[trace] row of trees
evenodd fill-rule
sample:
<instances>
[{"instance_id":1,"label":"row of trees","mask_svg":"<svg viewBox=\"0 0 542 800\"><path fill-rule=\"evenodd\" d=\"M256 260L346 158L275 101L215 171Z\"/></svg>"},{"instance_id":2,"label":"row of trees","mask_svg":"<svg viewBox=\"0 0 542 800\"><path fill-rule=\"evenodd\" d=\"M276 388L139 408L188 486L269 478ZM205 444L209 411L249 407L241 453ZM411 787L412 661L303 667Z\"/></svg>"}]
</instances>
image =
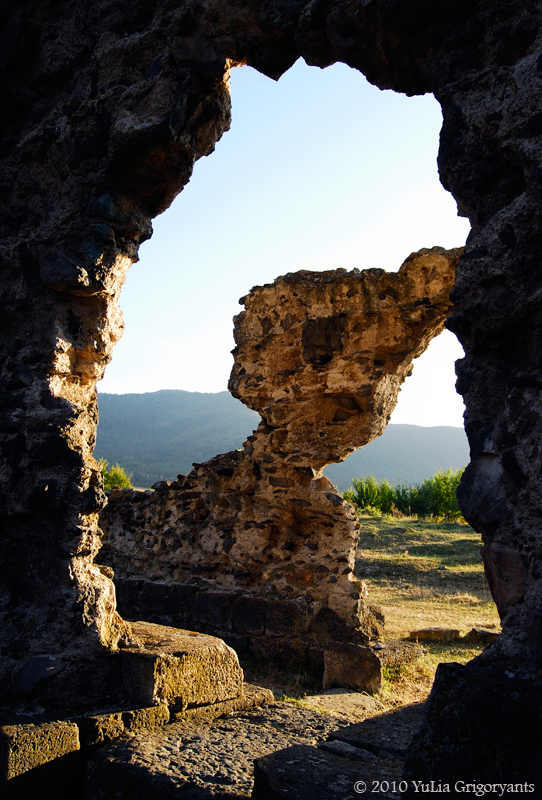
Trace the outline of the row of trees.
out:
<instances>
[{"instance_id":1,"label":"row of trees","mask_svg":"<svg viewBox=\"0 0 542 800\"><path fill-rule=\"evenodd\" d=\"M343 493L344 498L361 510L391 514L396 510L405 515L411 516L444 518L454 522L462 515L457 502L456 491L460 481L463 469L445 471L440 470L432 477L414 485L400 484L393 486L387 481L378 482L372 475L352 480L353 488Z\"/></svg>"}]
</instances>

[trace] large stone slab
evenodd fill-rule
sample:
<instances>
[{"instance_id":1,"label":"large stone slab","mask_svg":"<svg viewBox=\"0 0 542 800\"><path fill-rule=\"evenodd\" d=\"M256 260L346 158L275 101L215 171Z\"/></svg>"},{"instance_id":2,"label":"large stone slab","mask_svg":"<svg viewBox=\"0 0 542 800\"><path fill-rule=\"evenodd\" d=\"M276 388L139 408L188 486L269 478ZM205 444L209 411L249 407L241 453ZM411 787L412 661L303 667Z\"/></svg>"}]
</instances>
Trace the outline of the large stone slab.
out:
<instances>
[{"instance_id":1,"label":"large stone slab","mask_svg":"<svg viewBox=\"0 0 542 800\"><path fill-rule=\"evenodd\" d=\"M143 706L165 704L181 710L191 706L205 705L227 700L240 696L243 692L243 674L235 651L218 638L206 635L145 622L135 622L131 626L138 643L122 650L122 663L126 691L133 700Z\"/></svg>"},{"instance_id":2,"label":"large stone slab","mask_svg":"<svg viewBox=\"0 0 542 800\"><path fill-rule=\"evenodd\" d=\"M402 782L402 765L406 750L422 722L424 710L422 704L415 704L369 718L359 723L338 727L330 732L328 741L320 742L316 748L296 745L258 759L255 764L253 799L258 800L275 800L293 798L297 800L328 800L332 797L342 800L352 800L358 796L398 799L407 785Z\"/></svg>"},{"instance_id":3,"label":"large stone slab","mask_svg":"<svg viewBox=\"0 0 542 800\"><path fill-rule=\"evenodd\" d=\"M31 724L0 725L0 797L4 800L11 798L18 800L70 797L75 792L80 778L79 733L77 725L73 722L57 721Z\"/></svg>"},{"instance_id":4,"label":"large stone slab","mask_svg":"<svg viewBox=\"0 0 542 800\"><path fill-rule=\"evenodd\" d=\"M336 752L331 752L328 744L318 747L296 745L255 760L253 800L332 800L354 800L359 797L378 798L382 800L399 800L402 764L399 760L378 758L366 751L350 747L336 748Z\"/></svg>"}]
</instances>

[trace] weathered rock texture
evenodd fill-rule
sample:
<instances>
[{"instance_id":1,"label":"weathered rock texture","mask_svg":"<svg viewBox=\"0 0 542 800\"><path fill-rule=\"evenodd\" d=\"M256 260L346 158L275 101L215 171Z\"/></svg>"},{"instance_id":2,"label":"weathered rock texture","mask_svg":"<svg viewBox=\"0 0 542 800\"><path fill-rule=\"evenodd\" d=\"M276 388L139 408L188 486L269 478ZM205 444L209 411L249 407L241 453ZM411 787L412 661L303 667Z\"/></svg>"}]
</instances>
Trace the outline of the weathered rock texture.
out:
<instances>
[{"instance_id":1,"label":"weathered rock texture","mask_svg":"<svg viewBox=\"0 0 542 800\"><path fill-rule=\"evenodd\" d=\"M321 67L340 60L361 71L377 86L411 94L433 92L444 110L439 160L441 179L473 226L458 272L451 326L466 349L457 384L466 401L466 427L473 458L463 481L460 500L465 516L483 534L486 570L503 620L503 634L476 668L465 668L461 686L478 684L484 671L500 680L495 664L517 665L524 675L523 686L540 679L542 653L541 409L541 177L542 13L539 0L442 0L333 0L329 2L266 0L155 0L37 3L6 0L1 9L2 106L5 129L0 168L2 212L2 352L0 620L2 659L0 687L6 697L15 668L35 656L63 657L64 670L37 683L67 681L70 667L114 647L128 632L115 612L112 582L92 563L99 546L96 516L104 501L96 466L91 458L96 416L94 385L122 328L116 303L125 270L150 232L150 219L165 208L189 178L194 159L209 152L228 124L227 60L248 64L277 79L300 56ZM440 715L430 749L420 743L419 759L430 778L430 763L445 737L445 716ZM515 769L536 761L529 745L520 751ZM438 699L456 691L439 677L434 690ZM459 752L452 757L458 770L465 762Z\"/></svg>"},{"instance_id":2,"label":"weathered rock texture","mask_svg":"<svg viewBox=\"0 0 542 800\"><path fill-rule=\"evenodd\" d=\"M273 284L254 288L242 301L247 308L235 320L235 361L229 383L230 392L260 414L269 431L268 450L284 462L322 467L331 462L342 460L354 450L382 433L396 404L398 391L412 365L412 360L424 351L432 338L441 331L451 306L449 296L460 251L435 248L410 255L397 273L389 273L382 270L309 272L303 271L276 279Z\"/></svg>"},{"instance_id":3,"label":"weathered rock texture","mask_svg":"<svg viewBox=\"0 0 542 800\"><path fill-rule=\"evenodd\" d=\"M352 787L357 779L366 779L367 766L371 778L400 780L400 763L395 754L379 756L340 740L352 728L357 739L364 739L359 725L348 726L326 712L279 703L273 703L263 708L235 715L207 724L171 724L149 735L135 737L105 747L91 758L84 780L85 796L89 800L112 796L119 799L160 800L164 798L189 797L193 800L231 800L252 797L317 797L327 800L331 793L343 799L356 795ZM254 786L258 781L258 767L254 763L278 750L277 759L269 771L272 779L287 778L287 785L296 774L296 782L281 793L257 793ZM376 750L382 735L373 725L372 747Z\"/></svg>"},{"instance_id":4,"label":"weathered rock texture","mask_svg":"<svg viewBox=\"0 0 542 800\"><path fill-rule=\"evenodd\" d=\"M214 632L241 646L269 655L287 649L287 659L304 660L306 643L335 639L365 642L381 630L372 608L363 601L361 583L353 576L358 526L351 507L343 501L320 469L328 463L341 460L384 430L412 361L442 329L450 308L449 293L460 251L436 248L411 255L396 274L378 270L291 273L264 287L255 287L243 301L247 309L235 319L235 362L229 384L233 393L262 415L262 424L241 450L218 456L174 483L161 482L153 495L135 492L114 493L100 520L106 539L100 558L114 568L118 580L137 578L160 580L160 588L123 585L122 594L127 601L130 588L139 595L135 602L120 605L129 618L144 616L144 593L163 597L161 606L155 601L152 612L178 625L184 612L184 624Z\"/></svg>"}]
</instances>

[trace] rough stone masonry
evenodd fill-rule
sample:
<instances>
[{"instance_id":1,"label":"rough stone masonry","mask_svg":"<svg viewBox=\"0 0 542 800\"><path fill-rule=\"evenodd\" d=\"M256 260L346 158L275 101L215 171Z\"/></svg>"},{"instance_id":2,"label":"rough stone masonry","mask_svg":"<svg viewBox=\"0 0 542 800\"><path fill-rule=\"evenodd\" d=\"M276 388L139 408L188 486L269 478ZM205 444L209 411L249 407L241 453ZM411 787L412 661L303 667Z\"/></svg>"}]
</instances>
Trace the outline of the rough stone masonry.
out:
<instances>
[{"instance_id":1,"label":"rough stone masonry","mask_svg":"<svg viewBox=\"0 0 542 800\"><path fill-rule=\"evenodd\" d=\"M412 94L432 92L441 104L443 119L439 158L441 180L473 227L458 267L449 326L462 342L466 356L458 365L458 389L464 397L471 461L463 480L460 501L465 516L483 536L485 569L503 621L503 635L474 665L439 670L427 722L406 771L419 781L432 779L522 783L534 775L540 784L540 731L542 635L542 526L540 509L542 449L541 199L542 73L540 0L253 0L136 0L132 3L6 0L0 10L0 64L4 127L0 171L2 283L1 419L0 688L7 703L22 689L21 674L39 676L41 665L49 664L35 688L36 698L56 703L63 691L97 691L115 678L109 654L131 634L116 612L112 582L93 562L100 545L97 515L105 501L92 452L96 422L96 384L123 328L117 302L123 278L141 242L151 234L151 219L165 208L188 180L195 160L210 151L229 123L228 65L249 64L275 80L300 57L321 68L339 60L360 71L381 88ZM91 686L98 662L108 677Z\"/></svg>"},{"instance_id":2,"label":"rough stone masonry","mask_svg":"<svg viewBox=\"0 0 542 800\"><path fill-rule=\"evenodd\" d=\"M449 295L461 250L431 249L412 254L396 274L381 270L302 272L287 275L242 297L246 310L235 319L235 361L229 384L232 393L262 415L262 422L241 450L215 457L173 483L159 482L154 493L114 492L99 519L106 538L99 558L114 569L121 611L132 620L143 617L208 631L224 638L235 647L300 666L309 658L310 645L335 640L365 643L382 632L382 614L363 599L364 586L353 575L359 525L352 510L321 471L328 462L341 460L384 430L412 361L442 329L451 307Z\"/></svg>"}]
</instances>

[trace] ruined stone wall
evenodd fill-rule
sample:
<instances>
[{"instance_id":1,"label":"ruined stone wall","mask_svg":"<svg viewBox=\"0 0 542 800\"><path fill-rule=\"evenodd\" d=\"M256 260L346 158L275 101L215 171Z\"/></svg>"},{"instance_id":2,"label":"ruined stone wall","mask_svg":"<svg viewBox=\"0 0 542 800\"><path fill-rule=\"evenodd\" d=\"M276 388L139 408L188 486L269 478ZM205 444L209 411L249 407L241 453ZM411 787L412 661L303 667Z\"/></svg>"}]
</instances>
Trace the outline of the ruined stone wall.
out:
<instances>
[{"instance_id":1,"label":"ruined stone wall","mask_svg":"<svg viewBox=\"0 0 542 800\"><path fill-rule=\"evenodd\" d=\"M433 92L444 110L439 160L440 177L473 227L458 269L451 326L465 347L465 357L458 370L472 459L463 479L460 502L465 515L483 536L488 577L503 618L503 634L481 661L450 680L441 672L433 691L431 720L418 745L415 778L429 777L437 760L442 780L462 769L466 779L500 777L505 769L520 782L523 768L540 762L527 733L519 731L513 747L485 732L469 738L475 697L483 713L489 701L476 691L495 682L497 703L510 674L522 673L515 695L536 697L542 668L541 461L540 265L542 12L539 0L389 0L311 2L271 0L154 0L38 3L5 0L0 11L0 85L5 132L0 155L1 246L1 416L0 689L4 698L16 687L17 669L45 652L63 662L62 685L76 679L82 662L114 648L129 632L115 613L112 583L92 562L99 547L97 514L104 502L96 464L90 459L96 422L95 384L121 329L116 304L125 270L150 232L150 219L166 207L189 178L194 159L209 152L228 124L227 59L251 65L276 79L300 56L321 68L339 60L363 72L377 86L410 94ZM512 705L503 708L503 721L512 722ZM473 692L468 709L463 702L467 688Z\"/></svg>"},{"instance_id":2,"label":"ruined stone wall","mask_svg":"<svg viewBox=\"0 0 542 800\"><path fill-rule=\"evenodd\" d=\"M350 506L343 501L321 470L328 463L341 460L384 430L412 361L442 329L450 308L449 294L460 252L436 248L412 254L396 274L381 270L309 272L304 271L277 278L273 284L255 288L242 301L247 309L235 319L235 361L229 385L234 394L263 416L259 427L241 450L218 456L175 482L158 484L156 493L114 492L99 521L106 538L99 558L112 567L124 586L127 577L200 586L204 591L228 589L233 596L247 592L267 602L300 599L302 608L308 607L297 633L285 628L284 638L301 641L354 640L365 642L382 630L353 573L359 525ZM226 636L237 633L231 614L225 622L215 616L214 632ZM134 600L127 617L147 611ZM189 615L196 628L202 621Z\"/></svg>"}]
</instances>

